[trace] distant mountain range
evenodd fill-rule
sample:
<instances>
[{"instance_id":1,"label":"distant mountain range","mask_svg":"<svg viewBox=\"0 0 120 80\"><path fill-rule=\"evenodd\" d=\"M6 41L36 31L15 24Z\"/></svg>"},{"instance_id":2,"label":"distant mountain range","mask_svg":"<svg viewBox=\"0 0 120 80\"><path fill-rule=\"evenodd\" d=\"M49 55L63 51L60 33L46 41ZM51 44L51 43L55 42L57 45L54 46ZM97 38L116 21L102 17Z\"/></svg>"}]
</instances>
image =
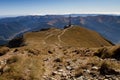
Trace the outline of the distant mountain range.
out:
<instances>
[{"instance_id":1,"label":"distant mountain range","mask_svg":"<svg viewBox=\"0 0 120 80\"><path fill-rule=\"evenodd\" d=\"M68 16L70 15L46 15L44 16L22 16L16 17L4 18L0 19L0 41L2 44L1 40L2 41L10 40L19 35L29 31L37 31L44 28L56 27L59 28L64 28L65 25L68 25L69 21L69 17ZM89 29L94 30L99 33L106 38L116 44L120 43L120 35L119 37L120 31L120 16L114 15L104 15L90 14L92 15L88 14L71 14L72 18L71 19L72 24L75 25L79 25Z\"/></svg>"}]
</instances>

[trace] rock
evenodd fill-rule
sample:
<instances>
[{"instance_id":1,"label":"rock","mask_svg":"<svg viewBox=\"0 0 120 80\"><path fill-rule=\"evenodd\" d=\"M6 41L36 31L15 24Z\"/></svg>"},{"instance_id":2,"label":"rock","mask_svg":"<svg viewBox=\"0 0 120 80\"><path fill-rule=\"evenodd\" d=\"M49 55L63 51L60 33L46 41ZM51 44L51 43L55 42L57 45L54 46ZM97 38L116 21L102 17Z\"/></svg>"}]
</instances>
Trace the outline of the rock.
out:
<instances>
[{"instance_id":1,"label":"rock","mask_svg":"<svg viewBox=\"0 0 120 80\"><path fill-rule=\"evenodd\" d=\"M96 77L97 75L95 73L91 72L90 75L91 73L92 77Z\"/></svg>"},{"instance_id":2,"label":"rock","mask_svg":"<svg viewBox=\"0 0 120 80\"><path fill-rule=\"evenodd\" d=\"M4 61L0 61L0 64L3 65L4 63Z\"/></svg>"},{"instance_id":3,"label":"rock","mask_svg":"<svg viewBox=\"0 0 120 80\"><path fill-rule=\"evenodd\" d=\"M52 77L49 79L54 80L58 80Z\"/></svg>"},{"instance_id":4,"label":"rock","mask_svg":"<svg viewBox=\"0 0 120 80\"><path fill-rule=\"evenodd\" d=\"M84 74L80 71L79 71L77 72L76 72L74 76L76 77L74 78L78 78L82 76Z\"/></svg>"},{"instance_id":5,"label":"rock","mask_svg":"<svg viewBox=\"0 0 120 80\"><path fill-rule=\"evenodd\" d=\"M44 80L51 80L47 75L43 75L45 76L42 76Z\"/></svg>"},{"instance_id":6,"label":"rock","mask_svg":"<svg viewBox=\"0 0 120 80\"><path fill-rule=\"evenodd\" d=\"M3 72L7 72L11 69L10 68L9 66L5 66L3 69Z\"/></svg>"},{"instance_id":7,"label":"rock","mask_svg":"<svg viewBox=\"0 0 120 80\"><path fill-rule=\"evenodd\" d=\"M82 70L85 71L83 72L90 73L90 70Z\"/></svg>"},{"instance_id":8,"label":"rock","mask_svg":"<svg viewBox=\"0 0 120 80\"><path fill-rule=\"evenodd\" d=\"M48 61L48 58L44 59L42 60L44 61Z\"/></svg>"},{"instance_id":9,"label":"rock","mask_svg":"<svg viewBox=\"0 0 120 80\"><path fill-rule=\"evenodd\" d=\"M41 76L44 78L48 77L44 75L45 76Z\"/></svg>"},{"instance_id":10,"label":"rock","mask_svg":"<svg viewBox=\"0 0 120 80\"><path fill-rule=\"evenodd\" d=\"M54 76L57 74L53 72L52 73L51 75Z\"/></svg>"},{"instance_id":11,"label":"rock","mask_svg":"<svg viewBox=\"0 0 120 80\"><path fill-rule=\"evenodd\" d=\"M48 51L49 54L53 54L53 52L52 51Z\"/></svg>"},{"instance_id":12,"label":"rock","mask_svg":"<svg viewBox=\"0 0 120 80\"><path fill-rule=\"evenodd\" d=\"M120 75L119 77L117 76L112 76L112 80L120 80Z\"/></svg>"},{"instance_id":13,"label":"rock","mask_svg":"<svg viewBox=\"0 0 120 80\"><path fill-rule=\"evenodd\" d=\"M16 49L13 51L16 52L20 50Z\"/></svg>"},{"instance_id":14,"label":"rock","mask_svg":"<svg viewBox=\"0 0 120 80\"><path fill-rule=\"evenodd\" d=\"M70 66L67 66L66 68L67 70L71 70L74 69Z\"/></svg>"},{"instance_id":15,"label":"rock","mask_svg":"<svg viewBox=\"0 0 120 80\"><path fill-rule=\"evenodd\" d=\"M53 61L55 62L62 62L60 58L58 58Z\"/></svg>"},{"instance_id":16,"label":"rock","mask_svg":"<svg viewBox=\"0 0 120 80\"><path fill-rule=\"evenodd\" d=\"M39 55L40 53L40 51L36 49L27 49L28 53L35 55Z\"/></svg>"},{"instance_id":17,"label":"rock","mask_svg":"<svg viewBox=\"0 0 120 80\"><path fill-rule=\"evenodd\" d=\"M55 75L62 75L63 71L64 70L60 70L58 71L53 71L52 74Z\"/></svg>"},{"instance_id":18,"label":"rock","mask_svg":"<svg viewBox=\"0 0 120 80\"><path fill-rule=\"evenodd\" d=\"M67 62L68 67L70 64L70 62Z\"/></svg>"},{"instance_id":19,"label":"rock","mask_svg":"<svg viewBox=\"0 0 120 80\"><path fill-rule=\"evenodd\" d=\"M79 54L81 52L79 50L75 50L71 52L74 53Z\"/></svg>"},{"instance_id":20,"label":"rock","mask_svg":"<svg viewBox=\"0 0 120 80\"><path fill-rule=\"evenodd\" d=\"M114 79L116 80L120 80L119 78Z\"/></svg>"},{"instance_id":21,"label":"rock","mask_svg":"<svg viewBox=\"0 0 120 80\"><path fill-rule=\"evenodd\" d=\"M106 80L110 80L108 79L103 79Z\"/></svg>"},{"instance_id":22,"label":"rock","mask_svg":"<svg viewBox=\"0 0 120 80\"><path fill-rule=\"evenodd\" d=\"M59 69L58 72L63 72L63 69Z\"/></svg>"},{"instance_id":23,"label":"rock","mask_svg":"<svg viewBox=\"0 0 120 80\"><path fill-rule=\"evenodd\" d=\"M62 75L64 76L68 76L67 75L64 71Z\"/></svg>"},{"instance_id":24,"label":"rock","mask_svg":"<svg viewBox=\"0 0 120 80\"><path fill-rule=\"evenodd\" d=\"M100 69L96 66L93 66L92 69L93 70L97 70Z\"/></svg>"},{"instance_id":25,"label":"rock","mask_svg":"<svg viewBox=\"0 0 120 80\"><path fill-rule=\"evenodd\" d=\"M106 63L104 63L100 66L102 67L99 69L101 75L116 75L120 74L120 73L115 71L114 69L110 68L109 67Z\"/></svg>"},{"instance_id":26,"label":"rock","mask_svg":"<svg viewBox=\"0 0 120 80\"><path fill-rule=\"evenodd\" d=\"M106 78L111 78L111 75L105 75Z\"/></svg>"},{"instance_id":27,"label":"rock","mask_svg":"<svg viewBox=\"0 0 120 80\"><path fill-rule=\"evenodd\" d=\"M3 72L7 71L7 68L6 65L0 65L0 74L3 74ZM5 67L6 67L6 68ZM5 68L5 69L4 68Z\"/></svg>"},{"instance_id":28,"label":"rock","mask_svg":"<svg viewBox=\"0 0 120 80\"><path fill-rule=\"evenodd\" d=\"M57 71L53 71L52 74L57 74L58 72Z\"/></svg>"},{"instance_id":29,"label":"rock","mask_svg":"<svg viewBox=\"0 0 120 80\"><path fill-rule=\"evenodd\" d=\"M86 70L87 73L90 73L90 70Z\"/></svg>"},{"instance_id":30,"label":"rock","mask_svg":"<svg viewBox=\"0 0 120 80\"><path fill-rule=\"evenodd\" d=\"M76 79L78 80L84 80L84 76L81 76Z\"/></svg>"},{"instance_id":31,"label":"rock","mask_svg":"<svg viewBox=\"0 0 120 80\"><path fill-rule=\"evenodd\" d=\"M0 65L4 65L3 64L5 65L7 62L6 58L5 60L0 61Z\"/></svg>"}]
</instances>

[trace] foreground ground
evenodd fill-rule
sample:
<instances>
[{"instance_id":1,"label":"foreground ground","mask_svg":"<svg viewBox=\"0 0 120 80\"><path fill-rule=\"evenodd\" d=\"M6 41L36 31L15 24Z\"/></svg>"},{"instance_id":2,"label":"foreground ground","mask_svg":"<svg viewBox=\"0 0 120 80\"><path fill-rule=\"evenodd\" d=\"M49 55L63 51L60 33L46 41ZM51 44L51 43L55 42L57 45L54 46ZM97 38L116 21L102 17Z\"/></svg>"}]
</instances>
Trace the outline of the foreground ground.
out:
<instances>
[{"instance_id":1,"label":"foreground ground","mask_svg":"<svg viewBox=\"0 0 120 80\"><path fill-rule=\"evenodd\" d=\"M72 27L74 28L63 29L65 30L52 29L45 31L40 32L28 33L24 36L25 40L25 45L17 48L0 47L0 80L120 80L120 46L112 46L112 44L107 41L95 32L83 29L84 28ZM91 36L93 37L88 37Z\"/></svg>"},{"instance_id":2,"label":"foreground ground","mask_svg":"<svg viewBox=\"0 0 120 80\"><path fill-rule=\"evenodd\" d=\"M100 54L98 53L103 54L99 51L104 48L97 49L93 48L89 49L90 48L83 48L65 47L61 47L53 45L51 49L50 47L42 48L40 49L27 47L15 48L8 50L8 48L4 47L4 51L5 50L8 52L0 57L0 80L89 80L94 80L96 79L101 80L105 79L112 80L119 80L120 78L120 63L119 58L114 57L113 55L108 58L107 58L109 54L107 56L103 55L102 57L97 55ZM110 49L116 48L116 46L109 48Z\"/></svg>"}]
</instances>

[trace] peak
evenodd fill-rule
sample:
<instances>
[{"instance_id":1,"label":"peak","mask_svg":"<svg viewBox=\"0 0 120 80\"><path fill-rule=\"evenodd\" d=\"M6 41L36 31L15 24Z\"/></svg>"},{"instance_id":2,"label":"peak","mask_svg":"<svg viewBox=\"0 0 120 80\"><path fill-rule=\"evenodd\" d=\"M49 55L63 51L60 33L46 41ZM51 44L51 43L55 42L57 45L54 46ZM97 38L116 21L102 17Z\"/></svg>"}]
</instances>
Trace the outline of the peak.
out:
<instances>
[{"instance_id":1,"label":"peak","mask_svg":"<svg viewBox=\"0 0 120 80\"><path fill-rule=\"evenodd\" d=\"M113 45L109 43L109 42L96 32L93 31L80 26L75 25L71 25L71 26L62 30L61 29L53 28L48 29L48 30L36 32L30 33L25 34L24 37L27 44L28 42L28 45L39 45L37 46L41 45L46 46L54 45L67 46L82 47L95 47L108 46Z\"/></svg>"}]
</instances>

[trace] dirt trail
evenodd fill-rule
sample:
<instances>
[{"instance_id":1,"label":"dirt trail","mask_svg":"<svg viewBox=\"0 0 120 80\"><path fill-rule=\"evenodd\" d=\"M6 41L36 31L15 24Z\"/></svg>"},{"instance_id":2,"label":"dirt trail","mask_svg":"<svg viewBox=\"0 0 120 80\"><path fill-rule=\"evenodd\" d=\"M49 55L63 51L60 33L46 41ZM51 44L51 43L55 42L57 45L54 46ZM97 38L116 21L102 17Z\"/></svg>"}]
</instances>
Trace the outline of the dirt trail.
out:
<instances>
[{"instance_id":1,"label":"dirt trail","mask_svg":"<svg viewBox=\"0 0 120 80\"><path fill-rule=\"evenodd\" d=\"M69 29L71 28L66 28L68 29L64 29L61 34L58 35L58 38L59 42L65 44L65 43L66 42L62 41L61 36Z\"/></svg>"}]
</instances>

